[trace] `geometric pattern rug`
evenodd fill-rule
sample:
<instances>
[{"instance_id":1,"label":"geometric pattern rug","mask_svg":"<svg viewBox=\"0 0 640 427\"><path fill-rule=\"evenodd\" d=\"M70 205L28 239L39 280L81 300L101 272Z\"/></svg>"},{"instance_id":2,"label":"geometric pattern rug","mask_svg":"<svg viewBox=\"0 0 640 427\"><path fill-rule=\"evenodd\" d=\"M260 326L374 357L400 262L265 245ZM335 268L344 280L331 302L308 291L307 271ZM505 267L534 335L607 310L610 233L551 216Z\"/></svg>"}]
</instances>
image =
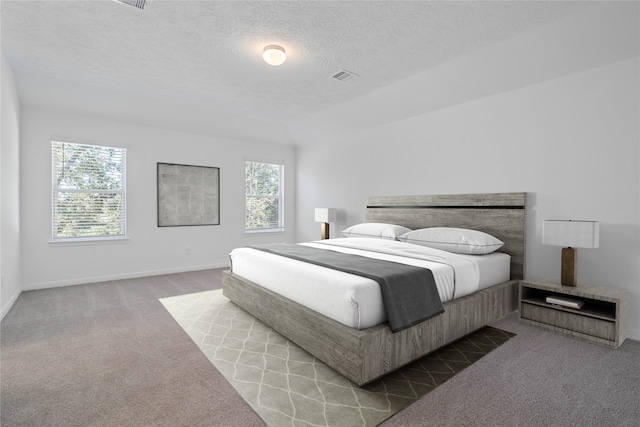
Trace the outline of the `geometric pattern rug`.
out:
<instances>
[{"instance_id":1,"label":"geometric pattern rug","mask_svg":"<svg viewBox=\"0 0 640 427\"><path fill-rule=\"evenodd\" d=\"M268 426L375 426L411 404L511 338L516 334L489 327L485 327L363 387L357 386L313 356L228 300L220 289L160 299L160 301L211 362L265 422Z\"/></svg>"}]
</instances>

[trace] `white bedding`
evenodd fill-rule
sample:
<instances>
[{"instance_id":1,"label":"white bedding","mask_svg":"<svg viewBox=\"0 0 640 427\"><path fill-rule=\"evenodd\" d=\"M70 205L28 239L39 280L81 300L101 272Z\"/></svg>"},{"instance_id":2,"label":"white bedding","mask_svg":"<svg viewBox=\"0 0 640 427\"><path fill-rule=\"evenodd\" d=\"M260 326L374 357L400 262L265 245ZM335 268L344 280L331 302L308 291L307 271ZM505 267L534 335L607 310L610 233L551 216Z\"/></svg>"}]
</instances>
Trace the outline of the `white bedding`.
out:
<instances>
[{"instance_id":1,"label":"white bedding","mask_svg":"<svg viewBox=\"0 0 640 427\"><path fill-rule=\"evenodd\" d=\"M236 248L230 254L232 272L350 327L363 329L385 322L386 318L379 285L370 279L249 248ZM483 288L509 280L510 256L501 252L484 255L460 255L413 244L381 239L361 238L338 238L302 244L322 249L327 249L428 268L432 270L439 294L443 302L464 296Z\"/></svg>"}]
</instances>

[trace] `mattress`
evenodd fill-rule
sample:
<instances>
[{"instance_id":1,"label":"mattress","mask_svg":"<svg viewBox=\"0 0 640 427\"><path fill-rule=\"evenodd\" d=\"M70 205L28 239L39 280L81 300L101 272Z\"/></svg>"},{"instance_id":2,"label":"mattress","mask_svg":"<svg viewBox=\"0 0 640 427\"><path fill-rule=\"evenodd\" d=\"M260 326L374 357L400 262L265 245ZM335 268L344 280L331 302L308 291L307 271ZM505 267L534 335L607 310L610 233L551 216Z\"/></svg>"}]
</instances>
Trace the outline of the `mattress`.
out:
<instances>
[{"instance_id":1,"label":"mattress","mask_svg":"<svg viewBox=\"0 0 640 427\"><path fill-rule=\"evenodd\" d=\"M309 308L347 326L359 329L364 329L385 322L386 316L378 283L370 279L249 248L236 248L230 254L231 269L233 273ZM413 244L382 239L360 238L338 238L302 244L318 248L349 253L431 269L433 273L439 295L443 303L508 280L510 276L510 255L495 252L485 255L461 255Z\"/></svg>"}]
</instances>

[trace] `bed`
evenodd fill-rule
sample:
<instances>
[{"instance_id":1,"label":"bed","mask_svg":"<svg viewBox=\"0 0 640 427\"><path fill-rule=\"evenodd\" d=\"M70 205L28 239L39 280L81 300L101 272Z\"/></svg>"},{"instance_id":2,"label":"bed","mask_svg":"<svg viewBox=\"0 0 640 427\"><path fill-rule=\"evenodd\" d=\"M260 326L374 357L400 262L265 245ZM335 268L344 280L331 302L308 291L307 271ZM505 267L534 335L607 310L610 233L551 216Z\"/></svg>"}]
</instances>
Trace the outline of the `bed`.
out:
<instances>
[{"instance_id":1,"label":"bed","mask_svg":"<svg viewBox=\"0 0 640 427\"><path fill-rule=\"evenodd\" d=\"M261 285L260 274L247 277L227 271L223 275L223 292L226 297L300 346L356 384L363 385L392 371L487 324L497 321L517 309L518 281L524 277L525 229L525 205L526 193L490 193L457 195L372 197L367 201L366 222L396 224L413 229L432 227L457 227L487 232L505 243L498 251L508 255L510 270L502 282L443 303L445 313L393 334L387 323L376 324L375 317L363 325L360 313L344 321L321 313ZM303 286L311 279L283 270L292 277L301 277L299 285ZM257 262L254 271L261 271ZM352 320L358 316L357 324Z\"/></svg>"}]
</instances>

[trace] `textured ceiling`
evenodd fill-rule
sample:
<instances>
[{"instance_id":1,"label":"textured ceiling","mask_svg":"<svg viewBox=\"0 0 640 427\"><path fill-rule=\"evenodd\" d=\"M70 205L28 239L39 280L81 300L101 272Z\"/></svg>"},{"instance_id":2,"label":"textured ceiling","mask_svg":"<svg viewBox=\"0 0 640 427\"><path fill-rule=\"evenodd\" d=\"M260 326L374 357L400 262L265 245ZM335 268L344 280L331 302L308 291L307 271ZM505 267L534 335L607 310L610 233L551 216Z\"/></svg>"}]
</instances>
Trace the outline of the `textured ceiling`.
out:
<instances>
[{"instance_id":1,"label":"textured ceiling","mask_svg":"<svg viewBox=\"0 0 640 427\"><path fill-rule=\"evenodd\" d=\"M530 30L588 6L586 2L472 1L468 2L350 1L331 2L323 1L274 2L270 1L174 1L150 0L144 10L107 0L75 1L20 1L2 0L1 5L2 50L15 69L178 103L209 107L283 123L318 113L450 60ZM284 46L289 57L283 66L273 68L261 61L262 46L275 43ZM348 84L330 77L342 68L362 76Z\"/></svg>"}]
</instances>

